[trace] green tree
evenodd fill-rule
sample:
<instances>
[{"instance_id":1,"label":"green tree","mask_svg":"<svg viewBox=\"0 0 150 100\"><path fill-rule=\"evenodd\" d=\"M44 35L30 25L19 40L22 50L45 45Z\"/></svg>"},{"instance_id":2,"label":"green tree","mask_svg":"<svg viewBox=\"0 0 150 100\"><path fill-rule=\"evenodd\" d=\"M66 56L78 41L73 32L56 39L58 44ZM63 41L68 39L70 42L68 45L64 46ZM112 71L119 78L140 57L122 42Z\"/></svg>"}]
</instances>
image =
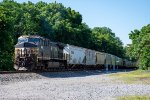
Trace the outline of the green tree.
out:
<instances>
[{"instance_id":1,"label":"green tree","mask_svg":"<svg viewBox=\"0 0 150 100\"><path fill-rule=\"evenodd\" d=\"M119 57L124 57L124 53L123 44L119 38L115 36L115 32L114 34L111 29L106 27L96 27L92 29L93 46L92 49L94 49L95 47L96 50L108 53L115 55Z\"/></svg>"},{"instance_id":2,"label":"green tree","mask_svg":"<svg viewBox=\"0 0 150 100\"><path fill-rule=\"evenodd\" d=\"M138 65L141 69L148 69L150 66L150 61L149 63L150 59L150 23L149 25L142 27L142 28L140 31L138 30L131 31L130 35L129 33L129 36L132 41L132 43L129 47L129 49L132 50L128 52L132 55L130 56L133 57L137 59Z\"/></svg>"},{"instance_id":3,"label":"green tree","mask_svg":"<svg viewBox=\"0 0 150 100\"><path fill-rule=\"evenodd\" d=\"M7 14L8 16L10 12L6 9L0 6L0 13L1 11L0 16L0 70L11 70L13 69L12 65L13 67L13 41L12 37L13 37L11 33L13 28L12 29L11 23L12 25L12 19L7 16Z\"/></svg>"}]
</instances>

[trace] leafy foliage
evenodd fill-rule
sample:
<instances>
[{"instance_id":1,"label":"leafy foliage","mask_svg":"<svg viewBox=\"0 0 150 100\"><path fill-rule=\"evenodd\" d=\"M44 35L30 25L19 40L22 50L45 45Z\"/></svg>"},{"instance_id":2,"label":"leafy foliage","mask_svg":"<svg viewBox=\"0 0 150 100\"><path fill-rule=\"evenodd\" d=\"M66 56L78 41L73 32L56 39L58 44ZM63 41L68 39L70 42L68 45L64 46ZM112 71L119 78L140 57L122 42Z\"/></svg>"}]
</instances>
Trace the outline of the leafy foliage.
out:
<instances>
[{"instance_id":1,"label":"leafy foliage","mask_svg":"<svg viewBox=\"0 0 150 100\"><path fill-rule=\"evenodd\" d=\"M11 23L12 23L11 19L6 16L10 13L7 9L6 9L2 7L0 7L0 13L1 11L0 16L0 70L9 70L14 68L11 66L13 63L13 52L12 54L13 50L13 41L11 31L12 30Z\"/></svg>"},{"instance_id":2,"label":"leafy foliage","mask_svg":"<svg viewBox=\"0 0 150 100\"><path fill-rule=\"evenodd\" d=\"M150 61L149 63L150 59L150 24L148 25L143 27L140 31L138 30L131 31L131 33L129 34L131 41L132 39L132 43L133 44L129 45L127 52L129 55L130 53L130 57L133 58L137 59L139 67L142 69L146 69L150 68Z\"/></svg>"}]
</instances>

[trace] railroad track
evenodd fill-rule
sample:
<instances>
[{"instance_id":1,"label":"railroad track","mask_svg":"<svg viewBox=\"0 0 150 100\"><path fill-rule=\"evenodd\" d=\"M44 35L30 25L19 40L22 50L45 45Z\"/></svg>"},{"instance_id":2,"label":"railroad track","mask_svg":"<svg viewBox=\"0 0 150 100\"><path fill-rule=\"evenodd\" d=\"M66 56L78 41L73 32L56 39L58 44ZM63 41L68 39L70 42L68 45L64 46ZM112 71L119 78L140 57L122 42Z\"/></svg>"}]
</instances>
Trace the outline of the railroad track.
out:
<instances>
[{"instance_id":1,"label":"railroad track","mask_svg":"<svg viewBox=\"0 0 150 100\"><path fill-rule=\"evenodd\" d=\"M49 72L59 72L72 71L77 71L90 70L94 70L92 69L49 69L47 70L37 70L31 71L25 70L11 71L0 71L0 74L8 74L21 73L36 73Z\"/></svg>"},{"instance_id":2,"label":"railroad track","mask_svg":"<svg viewBox=\"0 0 150 100\"><path fill-rule=\"evenodd\" d=\"M75 68L77 69L67 69L57 68L55 69L51 69L45 70L41 69L40 71L40 69L32 71L27 70L23 70L9 71L0 71L0 74L7 74L20 73L36 73L49 72L59 72L72 71L78 71L91 70L99 70L103 71L101 70L106 71L106 69L98 68L86 68L82 69L84 68L80 69ZM125 70L135 70L135 68L131 68L133 69L124 69ZM109 69L110 71L112 70L110 69ZM121 70L121 69L120 68L120 70ZM123 69L122 69L122 70L123 70Z\"/></svg>"}]
</instances>

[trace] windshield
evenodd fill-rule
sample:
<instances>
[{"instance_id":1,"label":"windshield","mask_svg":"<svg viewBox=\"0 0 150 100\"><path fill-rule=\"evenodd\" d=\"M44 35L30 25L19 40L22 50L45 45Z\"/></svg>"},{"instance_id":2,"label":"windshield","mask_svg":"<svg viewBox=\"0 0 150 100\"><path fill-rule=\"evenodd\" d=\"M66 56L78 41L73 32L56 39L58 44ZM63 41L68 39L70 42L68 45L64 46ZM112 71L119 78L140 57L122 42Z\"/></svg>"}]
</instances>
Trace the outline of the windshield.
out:
<instances>
[{"instance_id":1,"label":"windshield","mask_svg":"<svg viewBox=\"0 0 150 100\"><path fill-rule=\"evenodd\" d=\"M18 42L28 42L28 38L20 38L19 37Z\"/></svg>"},{"instance_id":2,"label":"windshield","mask_svg":"<svg viewBox=\"0 0 150 100\"><path fill-rule=\"evenodd\" d=\"M39 42L39 38L19 38L18 40L19 44L21 42L32 42L36 43Z\"/></svg>"}]
</instances>

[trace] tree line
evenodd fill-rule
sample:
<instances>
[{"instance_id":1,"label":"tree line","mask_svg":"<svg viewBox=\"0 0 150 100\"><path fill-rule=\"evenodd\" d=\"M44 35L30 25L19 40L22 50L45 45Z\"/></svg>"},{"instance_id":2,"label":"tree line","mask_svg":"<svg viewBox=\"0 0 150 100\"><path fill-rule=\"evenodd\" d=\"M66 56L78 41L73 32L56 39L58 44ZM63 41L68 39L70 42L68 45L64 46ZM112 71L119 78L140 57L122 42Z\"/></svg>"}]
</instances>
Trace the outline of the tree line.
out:
<instances>
[{"instance_id":1,"label":"tree line","mask_svg":"<svg viewBox=\"0 0 150 100\"><path fill-rule=\"evenodd\" d=\"M127 49L123 49L123 44L119 37L115 36L115 34L110 28L106 27L94 27L93 29L89 28L87 24L82 22L82 15L78 12L74 10L69 7L68 8L63 5L63 4L55 2L51 3L46 3L41 1L36 3L35 4L29 1L26 3L18 3L12 0L3 0L0 4L0 58L0 70L12 70L13 66L14 46L17 42L17 38L22 35L39 35L48 38L52 41L66 43L74 45L91 49L108 53L115 55L122 58L127 58L126 53Z\"/></svg>"}]
</instances>

